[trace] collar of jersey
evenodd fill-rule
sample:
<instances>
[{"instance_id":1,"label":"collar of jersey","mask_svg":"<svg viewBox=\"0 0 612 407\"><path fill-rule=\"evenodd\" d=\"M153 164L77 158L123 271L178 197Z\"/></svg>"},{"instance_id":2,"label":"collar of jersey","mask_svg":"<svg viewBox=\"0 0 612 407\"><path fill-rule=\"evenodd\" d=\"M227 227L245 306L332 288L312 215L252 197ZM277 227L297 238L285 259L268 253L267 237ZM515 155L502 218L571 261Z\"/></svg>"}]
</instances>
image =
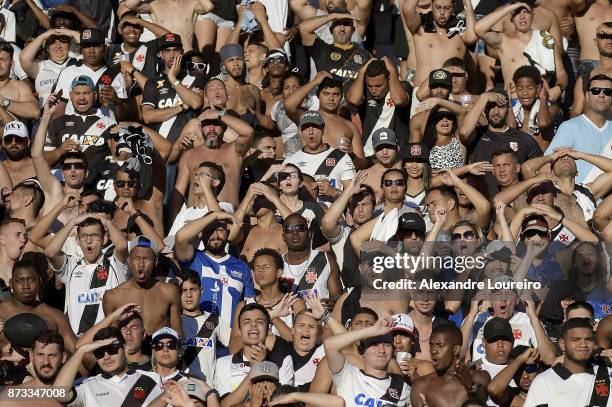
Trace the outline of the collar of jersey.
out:
<instances>
[{"instance_id":1,"label":"collar of jersey","mask_svg":"<svg viewBox=\"0 0 612 407\"><path fill-rule=\"evenodd\" d=\"M370 377L377 380L387 380L389 377L388 373L385 378L379 378L372 375L368 374L362 369L360 369L360 372L364 375L368 377Z\"/></svg>"},{"instance_id":2,"label":"collar of jersey","mask_svg":"<svg viewBox=\"0 0 612 407\"><path fill-rule=\"evenodd\" d=\"M326 143L323 144L326 146L325 150L323 150L317 153L313 153L307 152L304 150L304 146L302 149L302 152L309 155L317 155L327 151L330 149L330 146Z\"/></svg>"},{"instance_id":3,"label":"collar of jersey","mask_svg":"<svg viewBox=\"0 0 612 407\"><path fill-rule=\"evenodd\" d=\"M111 381L120 382L124 380L126 378L135 373L135 370L128 370L125 374L121 376L117 375L110 375L105 373L101 373L101 376L105 379L107 379Z\"/></svg>"},{"instance_id":4,"label":"collar of jersey","mask_svg":"<svg viewBox=\"0 0 612 407\"><path fill-rule=\"evenodd\" d=\"M205 252L204 252L209 259L217 263L222 263L228 259L230 258L230 257L229 253L226 253L226 255L218 259L212 256Z\"/></svg>"},{"instance_id":5,"label":"collar of jersey","mask_svg":"<svg viewBox=\"0 0 612 407\"><path fill-rule=\"evenodd\" d=\"M558 376L564 380L566 380L570 378L573 374L564 366L560 362L552 367L552 369ZM594 375L594 371L593 367L590 363L586 368L585 373L589 374Z\"/></svg>"},{"instance_id":6,"label":"collar of jersey","mask_svg":"<svg viewBox=\"0 0 612 407\"><path fill-rule=\"evenodd\" d=\"M335 42L334 43L334 47L339 48L343 50L348 50L354 47L354 45L353 43L345 44L339 44Z\"/></svg>"}]
</instances>

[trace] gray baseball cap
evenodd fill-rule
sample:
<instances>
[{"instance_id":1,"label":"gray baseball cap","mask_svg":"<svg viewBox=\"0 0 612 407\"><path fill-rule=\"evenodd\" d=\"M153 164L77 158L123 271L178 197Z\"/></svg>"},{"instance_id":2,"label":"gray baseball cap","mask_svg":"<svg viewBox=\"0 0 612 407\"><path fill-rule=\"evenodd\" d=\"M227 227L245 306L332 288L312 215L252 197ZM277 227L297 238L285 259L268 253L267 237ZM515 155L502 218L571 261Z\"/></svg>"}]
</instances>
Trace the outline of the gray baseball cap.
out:
<instances>
[{"instance_id":1,"label":"gray baseball cap","mask_svg":"<svg viewBox=\"0 0 612 407\"><path fill-rule=\"evenodd\" d=\"M324 126L324 121L322 116L320 112L311 110L310 110L303 113L300 118L299 126L301 127L307 124L313 124L319 126Z\"/></svg>"},{"instance_id":2,"label":"gray baseball cap","mask_svg":"<svg viewBox=\"0 0 612 407\"><path fill-rule=\"evenodd\" d=\"M382 145L386 145L397 146L396 134L392 129L386 128L378 128L372 135L372 144L373 148L375 148Z\"/></svg>"}]
</instances>

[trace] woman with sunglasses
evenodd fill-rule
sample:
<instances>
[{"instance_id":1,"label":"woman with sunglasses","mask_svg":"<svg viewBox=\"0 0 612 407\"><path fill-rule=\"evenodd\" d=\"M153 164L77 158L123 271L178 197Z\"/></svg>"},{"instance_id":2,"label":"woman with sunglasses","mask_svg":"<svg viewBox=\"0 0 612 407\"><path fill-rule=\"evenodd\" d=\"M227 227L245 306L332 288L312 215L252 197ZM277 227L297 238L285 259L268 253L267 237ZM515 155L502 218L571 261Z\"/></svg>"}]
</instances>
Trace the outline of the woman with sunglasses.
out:
<instances>
[{"instance_id":1,"label":"woman with sunglasses","mask_svg":"<svg viewBox=\"0 0 612 407\"><path fill-rule=\"evenodd\" d=\"M435 107L431 111L427 120L423 137L423 143L426 144L430 151L429 162L433 170L446 169L451 169L463 166L465 163L466 149L457 138L456 133L458 127L456 114L440 107Z\"/></svg>"},{"instance_id":2,"label":"woman with sunglasses","mask_svg":"<svg viewBox=\"0 0 612 407\"><path fill-rule=\"evenodd\" d=\"M158 373L161 377L162 382L169 380L178 382L187 380L187 374L178 369L182 364L182 356L180 340L177 332L169 327L163 327L152 335L151 343L152 345L152 358L153 372Z\"/></svg>"},{"instance_id":3,"label":"woman with sunglasses","mask_svg":"<svg viewBox=\"0 0 612 407\"><path fill-rule=\"evenodd\" d=\"M540 355L536 349L522 345L517 345L510 352L508 365L495 376L488 385L487 389L491 398L497 405L504 406L519 407L523 406L526 400L529 389L533 381L540 371L539 363ZM514 379L515 387L509 385Z\"/></svg>"}]
</instances>

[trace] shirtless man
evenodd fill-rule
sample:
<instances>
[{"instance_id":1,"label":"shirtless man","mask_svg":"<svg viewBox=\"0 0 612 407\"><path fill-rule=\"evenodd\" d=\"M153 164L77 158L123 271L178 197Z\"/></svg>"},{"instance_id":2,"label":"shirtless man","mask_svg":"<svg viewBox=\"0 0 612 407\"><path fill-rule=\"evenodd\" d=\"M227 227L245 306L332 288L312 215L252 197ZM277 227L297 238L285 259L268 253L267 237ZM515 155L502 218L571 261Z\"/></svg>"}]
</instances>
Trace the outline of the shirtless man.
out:
<instances>
[{"instance_id":1,"label":"shirtless man","mask_svg":"<svg viewBox=\"0 0 612 407\"><path fill-rule=\"evenodd\" d=\"M411 405L415 407L430 407L447 406L458 407L469 398L477 398L485 402L487 396L486 387L490 379L488 373L471 369L460 362L460 353L462 342L461 331L454 324L448 323L437 327L433 330L429 341L431 360L436 371L415 381L411 390Z\"/></svg>"},{"instance_id":2,"label":"shirtless man","mask_svg":"<svg viewBox=\"0 0 612 407\"><path fill-rule=\"evenodd\" d=\"M391 168L402 169L402 162L399 158L399 148L396 133L391 129L385 128L381 128L372 133L372 146L375 152L374 157L376 161L374 165L365 170L367 177L364 183L369 186L375 191L377 204L383 201L383 197L382 186L380 181L384 172Z\"/></svg>"},{"instance_id":3,"label":"shirtless man","mask_svg":"<svg viewBox=\"0 0 612 407\"><path fill-rule=\"evenodd\" d=\"M576 30L579 38L580 46L579 65L578 74L582 74L582 69L592 69L596 64L599 55L596 44L592 42L596 35L596 31L601 23L612 21L612 8L607 0L594 0L583 14L575 15Z\"/></svg>"},{"instance_id":4,"label":"shirtless man","mask_svg":"<svg viewBox=\"0 0 612 407\"><path fill-rule=\"evenodd\" d=\"M568 77L562 63L562 44L558 44L552 35L545 31L532 30L534 16L532 8L524 3L517 2L499 8L479 21L474 28L478 36L482 38L486 44L497 52L500 60L506 89L511 89L512 98L516 98L512 76L518 67L532 64L524 55L526 51L530 50L530 57L547 81L549 89L549 97L551 102L557 101L561 96L568 83ZM507 16L511 14L511 21L516 31L507 33L499 33L492 30L493 25ZM551 78L547 78L547 72L555 75L556 81L553 87L550 82Z\"/></svg>"},{"instance_id":5,"label":"shirtless man","mask_svg":"<svg viewBox=\"0 0 612 407\"><path fill-rule=\"evenodd\" d=\"M32 160L28 155L28 150L30 142L28 131L26 127L22 122L16 121L11 121L4 126L3 140L3 144L7 159L3 163L11 178L13 186L26 179L36 177Z\"/></svg>"},{"instance_id":6,"label":"shirtless man","mask_svg":"<svg viewBox=\"0 0 612 407\"><path fill-rule=\"evenodd\" d=\"M289 0L289 5L295 16L299 17L300 21L304 21L308 19L330 13L337 12L337 10L348 9L355 19L356 24L355 29L356 36L360 39L364 38L367 26L369 22L372 10L372 0L355 0L351 1L341 0L325 0L320 2L321 11L310 5L308 0ZM322 40L328 39L332 36L326 37L329 32L328 25L321 28L321 36L325 36Z\"/></svg>"},{"instance_id":7,"label":"shirtless man","mask_svg":"<svg viewBox=\"0 0 612 407\"><path fill-rule=\"evenodd\" d=\"M612 21L608 21L601 24L597 28L595 41L597 45L599 56L596 67L591 70L586 68L581 75L577 78L574 93L574 101L571 110L571 117L577 117L584 112L586 99L584 89L590 78L599 74L604 74L612 77Z\"/></svg>"},{"instance_id":8,"label":"shirtless man","mask_svg":"<svg viewBox=\"0 0 612 407\"><path fill-rule=\"evenodd\" d=\"M220 54L223 67L227 73L227 78L224 82L227 94L226 109L235 111L241 115L246 114L249 108L253 111L257 111L260 103L261 97L258 86L246 84L244 80L245 76L245 65L244 52L242 46L237 44L226 44L220 49Z\"/></svg>"},{"instance_id":9,"label":"shirtless man","mask_svg":"<svg viewBox=\"0 0 612 407\"><path fill-rule=\"evenodd\" d=\"M340 116L340 109L342 98L342 82L334 80L331 74L325 71L319 71L313 80L293 92L284 102L285 109L290 119L295 123L299 123L301 114L306 110L300 106L304 100L316 87L320 105L319 111L324 118L325 128L323 135L323 143L327 144L349 154L357 169L363 169L367 167L367 163L363 149L362 139L358 129L352 122Z\"/></svg>"},{"instance_id":10,"label":"shirtless man","mask_svg":"<svg viewBox=\"0 0 612 407\"><path fill-rule=\"evenodd\" d=\"M142 14L150 14L154 22L170 32L179 34L183 41L183 48L185 52L192 50L196 20L198 15L207 13L213 9L213 3L209 0L155 0L151 2L144 2L140 0L126 0L125 4L129 9Z\"/></svg>"},{"instance_id":11,"label":"shirtless man","mask_svg":"<svg viewBox=\"0 0 612 407\"><path fill-rule=\"evenodd\" d=\"M264 69L264 64L268 50L266 46L260 43L249 43L244 50L244 60L248 75L248 83L261 88L261 84L266 73Z\"/></svg>"},{"instance_id":12,"label":"shirtless man","mask_svg":"<svg viewBox=\"0 0 612 407\"><path fill-rule=\"evenodd\" d=\"M11 70L14 64L13 59L14 50L11 44L7 42L0 44L0 120L4 123L8 123L14 120L32 120L40 118L40 113L37 99L33 94L27 82L10 78Z\"/></svg>"},{"instance_id":13,"label":"shirtless man","mask_svg":"<svg viewBox=\"0 0 612 407\"><path fill-rule=\"evenodd\" d=\"M466 16L465 24L458 24L453 15L453 0L433 0L432 5L432 14L423 15L417 13L417 5L420 0L406 0L403 4L401 10L406 26L413 35L416 59L416 69L414 81L414 95L432 70L440 68L447 59L455 57L464 60L466 53L466 45L472 45L478 40L473 31L475 19L471 1L464 1ZM464 31L455 29L461 25L467 29Z\"/></svg>"},{"instance_id":14,"label":"shirtless man","mask_svg":"<svg viewBox=\"0 0 612 407\"><path fill-rule=\"evenodd\" d=\"M240 254L241 260L250 263L255 252L260 249L264 248L268 248L276 250L281 253L287 252L287 246L283 240L282 235L283 228L276 218L276 212L279 212L283 219L290 215L291 211L287 207L280 199L278 193L274 188L262 183L253 183L249 187L240 205L237 209L235 215L241 222L246 215L255 216L258 222L250 228L243 243L242 250ZM243 228L238 225L233 225L230 229L230 242L238 243L234 241L234 235L240 235Z\"/></svg>"},{"instance_id":15,"label":"shirtless man","mask_svg":"<svg viewBox=\"0 0 612 407\"><path fill-rule=\"evenodd\" d=\"M185 152L180 159L178 166L178 174L170 204L170 218L172 222L184 203L186 194L189 190L187 206L192 206L195 201L195 196L192 192L193 184L193 175L201 162L208 161L221 165L224 169L226 182L218 197L219 201L229 202L236 207L239 202L239 183L243 160L251 145L254 133L253 128L242 120L230 114L226 114L225 110L207 109L201 116L201 121L193 118L182 132L194 131L204 137L204 143ZM223 141L223 137L228 128L238 133L238 138L231 142L227 143Z\"/></svg>"},{"instance_id":16,"label":"shirtless man","mask_svg":"<svg viewBox=\"0 0 612 407\"><path fill-rule=\"evenodd\" d=\"M57 309L53 308L46 304L37 300L41 283L40 278L33 264L26 261L19 261L13 266L10 284L13 293L13 297L7 301L0 303L0 320L5 321L14 316L21 313L33 313L43 318L50 329L56 331L64 338L67 350L74 353L76 338L65 315Z\"/></svg>"},{"instance_id":17,"label":"shirtless man","mask_svg":"<svg viewBox=\"0 0 612 407\"><path fill-rule=\"evenodd\" d=\"M11 278L11 271L14 265L20 258L28 241L24 220L12 218L6 218L0 225L0 285L4 285L4 287L9 287L9 283Z\"/></svg>"},{"instance_id":18,"label":"shirtless man","mask_svg":"<svg viewBox=\"0 0 612 407\"><path fill-rule=\"evenodd\" d=\"M156 245L153 241L143 236L139 236L129 243L129 250L128 263L132 278L105 293L103 301L104 314L109 315L118 308L129 303L138 304L141 311L141 315L144 322L145 331L150 335L162 327L169 326L176 330L182 338L183 336L182 324L179 310L180 306L179 290L176 285L159 281L152 276L156 263Z\"/></svg>"}]
</instances>

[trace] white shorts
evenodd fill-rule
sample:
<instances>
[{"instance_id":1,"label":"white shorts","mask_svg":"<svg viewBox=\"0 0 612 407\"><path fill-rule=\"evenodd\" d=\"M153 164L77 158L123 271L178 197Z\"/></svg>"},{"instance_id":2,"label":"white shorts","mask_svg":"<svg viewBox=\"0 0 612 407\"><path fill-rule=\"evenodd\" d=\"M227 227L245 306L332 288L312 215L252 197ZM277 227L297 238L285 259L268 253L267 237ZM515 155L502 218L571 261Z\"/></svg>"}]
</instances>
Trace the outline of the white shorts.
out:
<instances>
[{"instance_id":1,"label":"white shorts","mask_svg":"<svg viewBox=\"0 0 612 407\"><path fill-rule=\"evenodd\" d=\"M233 29L233 28L235 24L233 21L226 20L211 12L208 13L199 15L198 14L197 21L202 21L206 19L213 21L218 27L227 27Z\"/></svg>"}]
</instances>

